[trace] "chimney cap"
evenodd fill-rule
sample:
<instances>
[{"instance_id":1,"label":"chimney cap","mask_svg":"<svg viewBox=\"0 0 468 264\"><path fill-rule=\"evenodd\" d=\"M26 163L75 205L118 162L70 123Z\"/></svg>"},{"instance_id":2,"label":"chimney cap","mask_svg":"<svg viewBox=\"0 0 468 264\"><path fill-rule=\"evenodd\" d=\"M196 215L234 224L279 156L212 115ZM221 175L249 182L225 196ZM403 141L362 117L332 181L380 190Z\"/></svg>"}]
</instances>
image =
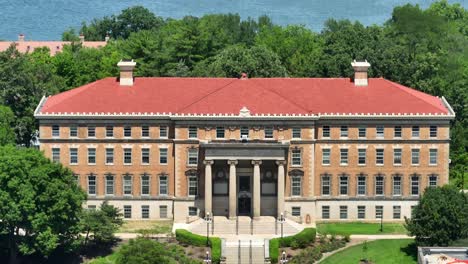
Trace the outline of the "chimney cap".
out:
<instances>
[{"instance_id":1,"label":"chimney cap","mask_svg":"<svg viewBox=\"0 0 468 264\"><path fill-rule=\"evenodd\" d=\"M363 61L359 61L353 60L355 61L351 62L352 67L356 69L355 70L367 71L367 69L371 66L369 62L366 61L368 60Z\"/></svg>"},{"instance_id":2,"label":"chimney cap","mask_svg":"<svg viewBox=\"0 0 468 264\"><path fill-rule=\"evenodd\" d=\"M242 72L241 75L241 79L248 79L248 74L244 72Z\"/></svg>"},{"instance_id":3,"label":"chimney cap","mask_svg":"<svg viewBox=\"0 0 468 264\"><path fill-rule=\"evenodd\" d=\"M126 59L123 59L118 62L117 66L121 68L130 68L130 67L132 68L136 66L136 62L132 59L130 60Z\"/></svg>"}]
</instances>

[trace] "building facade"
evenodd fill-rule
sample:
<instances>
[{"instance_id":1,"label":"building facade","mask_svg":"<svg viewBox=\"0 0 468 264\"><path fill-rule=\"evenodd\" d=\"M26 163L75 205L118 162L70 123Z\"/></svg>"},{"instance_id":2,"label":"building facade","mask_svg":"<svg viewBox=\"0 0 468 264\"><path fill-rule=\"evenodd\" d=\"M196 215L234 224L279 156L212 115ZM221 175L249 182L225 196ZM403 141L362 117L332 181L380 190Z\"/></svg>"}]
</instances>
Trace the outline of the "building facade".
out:
<instances>
[{"instance_id":1,"label":"building facade","mask_svg":"<svg viewBox=\"0 0 468 264\"><path fill-rule=\"evenodd\" d=\"M206 213L234 218L239 215L255 217L284 215L303 222L326 221L376 221L382 218L386 221L402 221L404 216L410 216L412 207L426 187L448 184L449 146L449 121L454 118L454 112L445 99L431 96L380 78L367 78L368 62L353 62L355 78L310 79L280 78L133 78L134 62L120 62L121 78L107 78L42 100L34 114L40 123L40 147L46 156L69 167L75 174L77 181L88 194L87 208L97 207L104 199L119 207L127 219L173 219L177 222L184 222L191 218L203 217Z\"/></svg>"}]
</instances>

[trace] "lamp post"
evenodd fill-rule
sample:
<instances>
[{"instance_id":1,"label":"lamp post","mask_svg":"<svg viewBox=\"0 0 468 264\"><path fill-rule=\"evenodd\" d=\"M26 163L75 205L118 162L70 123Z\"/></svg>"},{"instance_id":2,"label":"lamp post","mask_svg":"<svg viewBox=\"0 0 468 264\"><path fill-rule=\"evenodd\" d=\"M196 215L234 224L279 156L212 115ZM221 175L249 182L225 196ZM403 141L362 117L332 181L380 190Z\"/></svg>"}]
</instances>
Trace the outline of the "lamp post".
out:
<instances>
[{"instance_id":1,"label":"lamp post","mask_svg":"<svg viewBox=\"0 0 468 264\"><path fill-rule=\"evenodd\" d=\"M283 250L282 255L280 261L281 264L283 264L288 263L288 259L287 258L285 250L284 252Z\"/></svg>"},{"instance_id":2,"label":"lamp post","mask_svg":"<svg viewBox=\"0 0 468 264\"><path fill-rule=\"evenodd\" d=\"M207 212L206 215L205 219L204 219L207 225L207 239L206 241L208 247L209 245L209 226L212 221L212 219L209 212Z\"/></svg>"},{"instance_id":3,"label":"lamp post","mask_svg":"<svg viewBox=\"0 0 468 264\"><path fill-rule=\"evenodd\" d=\"M285 218L283 213L281 213L279 218L278 221L280 223L281 227L281 241L283 238L283 225L285 221Z\"/></svg>"},{"instance_id":4,"label":"lamp post","mask_svg":"<svg viewBox=\"0 0 468 264\"><path fill-rule=\"evenodd\" d=\"M202 262L207 263L211 263L212 262L211 257L208 250L207 252L206 250L206 255L204 261Z\"/></svg>"},{"instance_id":5,"label":"lamp post","mask_svg":"<svg viewBox=\"0 0 468 264\"><path fill-rule=\"evenodd\" d=\"M381 221L380 222L380 232L383 232L383 211L380 217Z\"/></svg>"}]
</instances>

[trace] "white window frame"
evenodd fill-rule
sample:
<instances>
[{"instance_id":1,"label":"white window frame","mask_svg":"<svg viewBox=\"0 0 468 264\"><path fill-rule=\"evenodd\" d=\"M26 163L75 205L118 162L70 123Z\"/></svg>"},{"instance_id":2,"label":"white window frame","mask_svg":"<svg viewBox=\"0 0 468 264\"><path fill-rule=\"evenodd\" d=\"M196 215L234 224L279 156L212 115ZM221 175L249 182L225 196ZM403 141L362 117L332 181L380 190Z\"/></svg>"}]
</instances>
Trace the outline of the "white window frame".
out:
<instances>
[{"instance_id":1,"label":"white window frame","mask_svg":"<svg viewBox=\"0 0 468 264\"><path fill-rule=\"evenodd\" d=\"M438 175L436 174L429 174L428 181L428 187L437 187L438 185Z\"/></svg>"},{"instance_id":2,"label":"white window frame","mask_svg":"<svg viewBox=\"0 0 468 264\"><path fill-rule=\"evenodd\" d=\"M339 195L342 196L348 196L349 194L349 176L345 174L340 174L339 177ZM346 191L344 194L343 190L347 190Z\"/></svg>"},{"instance_id":3,"label":"white window frame","mask_svg":"<svg viewBox=\"0 0 468 264\"><path fill-rule=\"evenodd\" d=\"M411 174L410 177L410 195L413 196L419 196L420 192L420 177L417 175ZM417 191L415 194L414 190L416 190L413 188L417 188L416 191Z\"/></svg>"},{"instance_id":4,"label":"white window frame","mask_svg":"<svg viewBox=\"0 0 468 264\"><path fill-rule=\"evenodd\" d=\"M401 196L402 194L402 183L403 177L401 174L397 174L393 176L392 181L392 192L393 196ZM398 177L398 181L397 179ZM397 190L399 191L396 191Z\"/></svg>"},{"instance_id":5,"label":"white window frame","mask_svg":"<svg viewBox=\"0 0 468 264\"><path fill-rule=\"evenodd\" d=\"M114 196L115 192L115 176L112 174L109 173L104 175L105 179L104 178L105 186L105 195L108 196Z\"/></svg>"},{"instance_id":6,"label":"white window frame","mask_svg":"<svg viewBox=\"0 0 468 264\"><path fill-rule=\"evenodd\" d=\"M96 158L97 150L96 148L88 148L87 151L87 159L88 165L96 165L96 161L97 157Z\"/></svg>"},{"instance_id":7,"label":"white window frame","mask_svg":"<svg viewBox=\"0 0 468 264\"><path fill-rule=\"evenodd\" d=\"M105 126L105 137L108 138L113 138L114 136L114 127L110 125L106 125L108 126Z\"/></svg>"},{"instance_id":8,"label":"white window frame","mask_svg":"<svg viewBox=\"0 0 468 264\"><path fill-rule=\"evenodd\" d=\"M401 166L402 164L402 149L400 148L394 148L393 151L393 165L396 166ZM399 163L398 160L398 156L399 158Z\"/></svg>"},{"instance_id":9,"label":"white window frame","mask_svg":"<svg viewBox=\"0 0 468 264\"><path fill-rule=\"evenodd\" d=\"M415 148L411 149L411 165L414 166L419 166L420 164L420 149L418 148ZM415 162L416 161L418 162Z\"/></svg>"},{"instance_id":10,"label":"white window frame","mask_svg":"<svg viewBox=\"0 0 468 264\"><path fill-rule=\"evenodd\" d=\"M331 165L331 149L329 148L323 148L322 151L322 165L327 166Z\"/></svg>"},{"instance_id":11,"label":"white window frame","mask_svg":"<svg viewBox=\"0 0 468 264\"><path fill-rule=\"evenodd\" d=\"M188 138L191 139L197 139L198 137L198 127L194 126L189 126L188 129Z\"/></svg>"},{"instance_id":12,"label":"white window frame","mask_svg":"<svg viewBox=\"0 0 468 264\"><path fill-rule=\"evenodd\" d=\"M359 126L358 129L358 138L366 138L367 136L367 127L365 126Z\"/></svg>"},{"instance_id":13,"label":"white window frame","mask_svg":"<svg viewBox=\"0 0 468 264\"><path fill-rule=\"evenodd\" d=\"M106 148L105 151L106 157L105 164L108 165L113 165L114 163L114 148Z\"/></svg>"},{"instance_id":14,"label":"white window frame","mask_svg":"<svg viewBox=\"0 0 468 264\"><path fill-rule=\"evenodd\" d=\"M292 149L291 152L291 166L298 167L302 166L302 150L300 149Z\"/></svg>"},{"instance_id":15,"label":"white window frame","mask_svg":"<svg viewBox=\"0 0 468 264\"><path fill-rule=\"evenodd\" d=\"M169 137L169 130L168 126L160 126L159 131L159 138L166 139Z\"/></svg>"},{"instance_id":16,"label":"white window frame","mask_svg":"<svg viewBox=\"0 0 468 264\"><path fill-rule=\"evenodd\" d=\"M126 219L131 219L132 217L132 205L124 205L123 208L123 217Z\"/></svg>"},{"instance_id":17,"label":"white window frame","mask_svg":"<svg viewBox=\"0 0 468 264\"><path fill-rule=\"evenodd\" d=\"M90 138L96 138L96 126L92 125L88 125L87 128L87 137Z\"/></svg>"},{"instance_id":18,"label":"white window frame","mask_svg":"<svg viewBox=\"0 0 468 264\"><path fill-rule=\"evenodd\" d=\"M187 190L189 198L190 197L194 197L198 196L198 177L194 175L190 175L189 177L188 175L188 186ZM193 191L195 192L192 192Z\"/></svg>"},{"instance_id":19,"label":"white window frame","mask_svg":"<svg viewBox=\"0 0 468 264\"><path fill-rule=\"evenodd\" d=\"M77 138L78 136L78 126L74 125L70 125L72 126L69 126L69 137L72 138Z\"/></svg>"},{"instance_id":20,"label":"white window frame","mask_svg":"<svg viewBox=\"0 0 468 264\"><path fill-rule=\"evenodd\" d=\"M428 160L429 165L434 166L436 166L438 163L438 149L436 148L430 148L429 151L429 162Z\"/></svg>"},{"instance_id":21,"label":"white window frame","mask_svg":"<svg viewBox=\"0 0 468 264\"><path fill-rule=\"evenodd\" d=\"M198 164L199 150L196 148L189 148L187 154L187 165L190 166L197 166Z\"/></svg>"},{"instance_id":22,"label":"white window frame","mask_svg":"<svg viewBox=\"0 0 468 264\"><path fill-rule=\"evenodd\" d=\"M247 138L247 140L250 136L250 128L247 126L241 126L240 129L240 139Z\"/></svg>"},{"instance_id":23,"label":"white window frame","mask_svg":"<svg viewBox=\"0 0 468 264\"><path fill-rule=\"evenodd\" d=\"M132 165L132 148L123 148L123 164L126 165ZM127 162L127 159L128 157L130 162Z\"/></svg>"},{"instance_id":24,"label":"white window frame","mask_svg":"<svg viewBox=\"0 0 468 264\"><path fill-rule=\"evenodd\" d=\"M188 216L197 216L198 214L198 208L194 206L189 206L188 209Z\"/></svg>"},{"instance_id":25,"label":"white window frame","mask_svg":"<svg viewBox=\"0 0 468 264\"><path fill-rule=\"evenodd\" d=\"M141 184L140 189L140 195L143 196L150 196L151 190L151 177L150 175L145 173L145 174L140 175L140 180ZM147 194L146 191L146 187L147 189Z\"/></svg>"},{"instance_id":26,"label":"white window frame","mask_svg":"<svg viewBox=\"0 0 468 264\"><path fill-rule=\"evenodd\" d=\"M376 205L375 208L375 218L378 219L382 219L384 215L384 206L380 205Z\"/></svg>"},{"instance_id":27,"label":"white window frame","mask_svg":"<svg viewBox=\"0 0 468 264\"><path fill-rule=\"evenodd\" d=\"M385 157L384 152L385 154L385 149L383 148L376 148L375 151L376 155L376 159L375 162L376 166L383 166L385 161Z\"/></svg>"},{"instance_id":28,"label":"white window frame","mask_svg":"<svg viewBox=\"0 0 468 264\"><path fill-rule=\"evenodd\" d=\"M385 126L381 125L377 125L376 128L376 138L384 138L385 134Z\"/></svg>"},{"instance_id":29,"label":"white window frame","mask_svg":"<svg viewBox=\"0 0 468 264\"><path fill-rule=\"evenodd\" d=\"M394 138L402 138L402 126L394 126Z\"/></svg>"},{"instance_id":30,"label":"white window frame","mask_svg":"<svg viewBox=\"0 0 468 264\"><path fill-rule=\"evenodd\" d=\"M348 138L349 134L349 127L347 126L340 126L340 138Z\"/></svg>"},{"instance_id":31,"label":"white window frame","mask_svg":"<svg viewBox=\"0 0 468 264\"><path fill-rule=\"evenodd\" d=\"M348 206L344 205L340 205L339 207L340 211L339 214L340 212L340 219L348 219Z\"/></svg>"},{"instance_id":32,"label":"white window frame","mask_svg":"<svg viewBox=\"0 0 468 264\"><path fill-rule=\"evenodd\" d=\"M55 162L60 162L60 154L61 150L62 149L53 147L52 149L51 147L52 161Z\"/></svg>"},{"instance_id":33,"label":"white window frame","mask_svg":"<svg viewBox=\"0 0 468 264\"><path fill-rule=\"evenodd\" d=\"M267 126L264 128L265 138L266 139L273 139L274 137L274 128L271 126Z\"/></svg>"},{"instance_id":34,"label":"white window frame","mask_svg":"<svg viewBox=\"0 0 468 264\"><path fill-rule=\"evenodd\" d=\"M321 195L324 196L330 196L331 194L331 175L329 174L325 174L321 175ZM328 192L324 192L325 188L327 191Z\"/></svg>"},{"instance_id":35,"label":"white window frame","mask_svg":"<svg viewBox=\"0 0 468 264\"><path fill-rule=\"evenodd\" d=\"M60 126L58 125L52 125L51 128L51 133L53 138L59 138L60 136Z\"/></svg>"},{"instance_id":36,"label":"white window frame","mask_svg":"<svg viewBox=\"0 0 468 264\"><path fill-rule=\"evenodd\" d=\"M162 219L167 219L168 217L168 206L166 205L159 205L159 218Z\"/></svg>"},{"instance_id":37,"label":"white window frame","mask_svg":"<svg viewBox=\"0 0 468 264\"><path fill-rule=\"evenodd\" d=\"M385 176L381 174L377 174L375 177L375 196L384 196L385 194ZM381 178L381 181L378 180L378 178ZM381 192L379 190L380 188Z\"/></svg>"},{"instance_id":38,"label":"white window frame","mask_svg":"<svg viewBox=\"0 0 468 264\"><path fill-rule=\"evenodd\" d=\"M341 148L340 151L340 166L346 166L348 165L349 149L345 148Z\"/></svg>"},{"instance_id":39,"label":"white window frame","mask_svg":"<svg viewBox=\"0 0 468 264\"><path fill-rule=\"evenodd\" d=\"M292 139L301 139L302 137L302 131L301 127L293 127L291 130L292 135Z\"/></svg>"},{"instance_id":40,"label":"white window frame","mask_svg":"<svg viewBox=\"0 0 468 264\"><path fill-rule=\"evenodd\" d=\"M331 134L331 130L330 126L322 126L322 138L330 138Z\"/></svg>"},{"instance_id":41,"label":"white window frame","mask_svg":"<svg viewBox=\"0 0 468 264\"><path fill-rule=\"evenodd\" d=\"M142 125L141 128L141 137L144 138L149 138L150 136L150 126L148 125Z\"/></svg>"},{"instance_id":42,"label":"white window frame","mask_svg":"<svg viewBox=\"0 0 468 264\"><path fill-rule=\"evenodd\" d=\"M149 165L151 161L150 160L150 148L141 148L141 164L144 165ZM147 161L144 160L147 158Z\"/></svg>"},{"instance_id":43,"label":"white window frame","mask_svg":"<svg viewBox=\"0 0 468 264\"><path fill-rule=\"evenodd\" d=\"M365 166L367 161L367 149L365 148L359 148L358 151L358 166ZM363 158L363 162L361 162L362 160Z\"/></svg>"},{"instance_id":44,"label":"white window frame","mask_svg":"<svg viewBox=\"0 0 468 264\"><path fill-rule=\"evenodd\" d=\"M366 196L367 194L367 178L365 175L359 174L357 176L357 182L356 180L357 186L356 195L359 196Z\"/></svg>"},{"instance_id":45,"label":"white window frame","mask_svg":"<svg viewBox=\"0 0 468 264\"><path fill-rule=\"evenodd\" d=\"M226 131L225 127L219 126L220 127L216 127L216 132L215 130L216 135L216 139L224 139L226 136L225 129ZM222 133L222 138L221 136Z\"/></svg>"},{"instance_id":46,"label":"white window frame","mask_svg":"<svg viewBox=\"0 0 468 264\"><path fill-rule=\"evenodd\" d=\"M291 176L291 196L297 197L302 196L302 177L300 176Z\"/></svg>"},{"instance_id":47,"label":"white window frame","mask_svg":"<svg viewBox=\"0 0 468 264\"><path fill-rule=\"evenodd\" d=\"M167 165L168 163L168 148L159 148L159 164L163 165ZM163 160L165 157L165 162L163 162Z\"/></svg>"},{"instance_id":48,"label":"white window frame","mask_svg":"<svg viewBox=\"0 0 468 264\"><path fill-rule=\"evenodd\" d=\"M432 125L429 128L429 137L432 138L437 138L438 136L438 126Z\"/></svg>"},{"instance_id":49,"label":"white window frame","mask_svg":"<svg viewBox=\"0 0 468 264\"><path fill-rule=\"evenodd\" d=\"M420 127L418 126L412 126L411 129L411 138L419 138L420 136Z\"/></svg>"},{"instance_id":50,"label":"white window frame","mask_svg":"<svg viewBox=\"0 0 468 264\"><path fill-rule=\"evenodd\" d=\"M144 219L149 219L150 217L150 206L148 205L141 205L141 218Z\"/></svg>"},{"instance_id":51,"label":"white window frame","mask_svg":"<svg viewBox=\"0 0 468 264\"><path fill-rule=\"evenodd\" d=\"M291 209L291 215L293 216L300 217L301 215L301 207L299 206L292 206Z\"/></svg>"},{"instance_id":52,"label":"white window frame","mask_svg":"<svg viewBox=\"0 0 468 264\"><path fill-rule=\"evenodd\" d=\"M322 214L321 215L322 219L330 219L330 206L328 205L322 205L321 210Z\"/></svg>"},{"instance_id":53,"label":"white window frame","mask_svg":"<svg viewBox=\"0 0 468 264\"><path fill-rule=\"evenodd\" d=\"M362 205L358 205L357 208L357 218L360 219L365 219L366 217L366 206Z\"/></svg>"},{"instance_id":54,"label":"white window frame","mask_svg":"<svg viewBox=\"0 0 468 264\"><path fill-rule=\"evenodd\" d=\"M132 175L128 174L124 174L122 177L122 192L124 196L132 196L133 194L133 182ZM129 194L128 192L129 190Z\"/></svg>"},{"instance_id":55,"label":"white window frame","mask_svg":"<svg viewBox=\"0 0 468 264\"><path fill-rule=\"evenodd\" d=\"M78 148L69 148L69 164L72 165L78 165L79 161ZM73 158L75 158L76 162L73 162Z\"/></svg>"},{"instance_id":56,"label":"white window frame","mask_svg":"<svg viewBox=\"0 0 468 264\"><path fill-rule=\"evenodd\" d=\"M97 195L97 175L95 174L89 174L87 177L87 191L88 195L93 196ZM93 187L93 192L91 192L91 187ZM93 182L95 184L90 184ZM93 179L93 180L91 179L92 177Z\"/></svg>"},{"instance_id":57,"label":"white window frame","mask_svg":"<svg viewBox=\"0 0 468 264\"><path fill-rule=\"evenodd\" d=\"M164 174L159 176L159 185L158 194L161 196L167 196L168 194L169 183L168 185L169 178L168 175Z\"/></svg>"},{"instance_id":58,"label":"white window frame","mask_svg":"<svg viewBox=\"0 0 468 264\"><path fill-rule=\"evenodd\" d=\"M132 127L128 125L126 125L126 127L125 125L123 129L124 131L124 136L125 138L129 138L132 137ZM127 135L127 132L129 132L129 135Z\"/></svg>"},{"instance_id":59,"label":"white window frame","mask_svg":"<svg viewBox=\"0 0 468 264\"><path fill-rule=\"evenodd\" d=\"M401 206L397 205L394 205L393 208L393 219L401 219Z\"/></svg>"}]
</instances>

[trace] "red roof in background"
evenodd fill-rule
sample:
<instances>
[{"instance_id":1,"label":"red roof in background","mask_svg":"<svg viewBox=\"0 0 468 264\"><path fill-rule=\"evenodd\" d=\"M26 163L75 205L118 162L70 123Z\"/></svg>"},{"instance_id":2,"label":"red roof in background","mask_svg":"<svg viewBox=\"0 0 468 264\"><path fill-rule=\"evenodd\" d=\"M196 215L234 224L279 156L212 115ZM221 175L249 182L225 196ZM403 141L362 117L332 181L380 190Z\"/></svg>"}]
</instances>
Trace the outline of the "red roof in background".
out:
<instances>
[{"instance_id":1,"label":"red roof in background","mask_svg":"<svg viewBox=\"0 0 468 264\"><path fill-rule=\"evenodd\" d=\"M17 50L21 53L32 52L37 48L44 47L48 47L50 51L50 55L53 56L58 52L60 52L63 50L63 46L71 44L71 41L15 41L17 42L11 41L0 41L0 51L5 51L13 44L15 45ZM82 44L83 47L93 48L97 48L105 46L108 43L104 41L84 41Z\"/></svg>"},{"instance_id":2,"label":"red roof in background","mask_svg":"<svg viewBox=\"0 0 468 264\"><path fill-rule=\"evenodd\" d=\"M368 87L358 87L348 78L251 78L246 80L230 78L136 78L133 86L120 86L116 78L110 77L49 97L41 108L39 113L108 113L147 113L212 114L239 114L239 110L244 106L248 108L251 114L304 114L335 113L408 114L412 113L429 114L449 114L448 110L439 98L415 90L381 78L370 78Z\"/></svg>"}]
</instances>

